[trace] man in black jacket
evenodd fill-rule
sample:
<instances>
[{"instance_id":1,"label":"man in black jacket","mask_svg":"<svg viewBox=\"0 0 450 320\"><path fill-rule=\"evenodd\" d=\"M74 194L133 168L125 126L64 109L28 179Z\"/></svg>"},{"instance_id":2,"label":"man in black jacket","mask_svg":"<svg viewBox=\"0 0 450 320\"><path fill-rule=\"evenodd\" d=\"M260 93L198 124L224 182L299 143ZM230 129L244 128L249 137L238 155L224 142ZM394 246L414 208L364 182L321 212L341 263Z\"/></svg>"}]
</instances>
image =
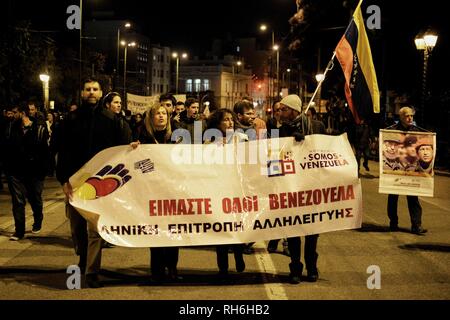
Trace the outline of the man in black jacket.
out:
<instances>
[{"instance_id":1,"label":"man in black jacket","mask_svg":"<svg viewBox=\"0 0 450 320\"><path fill-rule=\"evenodd\" d=\"M422 215L422 209L419 200L417 196L407 196L407 200L408 206L411 222L411 231L413 234L422 235L428 231L422 227L422 223L421 219ZM414 125L413 124L414 110L409 107L404 107L399 110L399 114L400 120L398 123L391 126L387 128L392 130L411 131L415 131L419 132L424 130ZM399 194L388 194L388 205L387 209L390 222L390 231L398 231L398 219L397 210L398 200Z\"/></svg>"},{"instance_id":2,"label":"man in black jacket","mask_svg":"<svg viewBox=\"0 0 450 320\"><path fill-rule=\"evenodd\" d=\"M58 160L56 173L58 181L62 184L67 201L66 206L66 213L70 220L72 237L76 253L80 256L79 266L82 272L86 272L86 281L88 286L94 288L103 286L98 279L101 262L101 251L103 241L97 231L97 226L87 222L68 201L72 196L72 187L68 179L88 161L99 152L110 147L130 143L129 135L124 133L119 119L114 113L100 105L102 94L100 83L94 79L88 79L84 82L81 94L82 98L82 105L74 111L69 113L60 128L60 139Z\"/></svg>"},{"instance_id":3,"label":"man in black jacket","mask_svg":"<svg viewBox=\"0 0 450 320\"><path fill-rule=\"evenodd\" d=\"M34 221L32 229L32 233L39 233L42 227L43 211L42 193L49 159L48 138L47 128L31 118L27 107L20 106L16 109L19 113L19 118L11 121L4 129L2 141L3 158L5 171L12 200L13 213L15 224L15 232L9 239L15 241L25 238L25 207L27 198L32 208Z\"/></svg>"},{"instance_id":4,"label":"man in black jacket","mask_svg":"<svg viewBox=\"0 0 450 320\"><path fill-rule=\"evenodd\" d=\"M310 120L306 115L302 113L302 103L300 98L296 95L288 95L280 101L281 107L281 119L283 124L280 128L280 137L294 137L296 141L302 141L305 135L313 134L313 128ZM289 280L293 284L300 284L303 267L301 260L301 237L292 237L287 239L291 259ZM318 273L317 264L318 254L316 251L318 238L318 234L305 236L305 253L304 253L307 272L307 280L310 282L316 282L318 278Z\"/></svg>"}]
</instances>

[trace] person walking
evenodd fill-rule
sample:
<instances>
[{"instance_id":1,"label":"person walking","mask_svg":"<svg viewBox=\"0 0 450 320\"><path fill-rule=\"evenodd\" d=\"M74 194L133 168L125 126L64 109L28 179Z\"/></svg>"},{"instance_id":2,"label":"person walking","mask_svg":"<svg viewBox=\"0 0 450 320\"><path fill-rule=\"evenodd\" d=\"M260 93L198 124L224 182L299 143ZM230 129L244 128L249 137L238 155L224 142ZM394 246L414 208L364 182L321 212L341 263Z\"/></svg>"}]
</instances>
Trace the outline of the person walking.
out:
<instances>
[{"instance_id":1,"label":"person walking","mask_svg":"<svg viewBox=\"0 0 450 320\"><path fill-rule=\"evenodd\" d=\"M428 231L422 227L422 208L419 201L418 196L407 195L408 210L409 210L411 225L411 233L418 235L423 235ZM413 120L415 112L411 107L405 106L400 109L399 112L400 121L397 123L385 129L393 130L422 132L424 130L413 124ZM397 210L398 206L398 194L389 194L388 197L387 212L390 223L389 224L390 231L399 231ZM414 146L412 146L413 150Z\"/></svg>"},{"instance_id":2,"label":"person walking","mask_svg":"<svg viewBox=\"0 0 450 320\"><path fill-rule=\"evenodd\" d=\"M302 102L299 96L295 95L289 95L280 100L281 110L281 119L283 124L280 128L280 137L294 137L296 141L302 141L305 135L313 134L313 127L310 120L302 111ZM304 253L307 272L307 280L310 282L316 282L318 278L317 260L318 258L317 248L318 234L305 236L305 251ZM290 266L290 272L289 279L292 284L297 284L301 282L301 277L303 268L303 264L301 262L301 237L291 237L286 240L288 240L288 245L291 261Z\"/></svg>"},{"instance_id":3,"label":"person walking","mask_svg":"<svg viewBox=\"0 0 450 320\"><path fill-rule=\"evenodd\" d=\"M139 144L166 144L171 143L171 137L172 131L171 127L169 110L164 105L156 104L147 113L145 120L145 125L140 132L137 141L132 142L131 145L135 150ZM150 262L152 277L153 280L157 282L163 282L167 280L172 281L179 281L183 279L178 274L177 268L179 252L179 247L150 247ZM166 267L167 269L167 276L166 273Z\"/></svg>"},{"instance_id":4,"label":"person walking","mask_svg":"<svg viewBox=\"0 0 450 320\"><path fill-rule=\"evenodd\" d=\"M119 118L111 111L101 106L102 90L99 80L93 78L89 78L84 81L81 90L82 103L79 108L69 113L61 124L59 143L58 158L56 172L56 177L61 184L66 198L66 214L70 221L71 232L75 250L80 259L78 264L82 273L86 273L86 284L92 288L98 288L103 286L98 277L100 269L103 240L98 233L97 226L87 221L70 203L73 193L69 178L75 173L88 161L99 152L107 148L120 145L127 145L131 142L129 138L129 133L124 131Z\"/></svg>"},{"instance_id":5,"label":"person walking","mask_svg":"<svg viewBox=\"0 0 450 320\"><path fill-rule=\"evenodd\" d=\"M207 141L204 143L215 143L220 145L248 141L248 136L241 132L235 132L235 125L237 117L232 110L221 108L213 112L208 119L207 124L207 129L218 129L222 136L218 138L216 136L214 141ZM238 272L243 272L245 269L245 263L243 257L245 244L239 243L238 244L226 245L216 245L217 264L219 269L219 276L220 280L228 280L228 270L229 266L228 259L228 253L231 247L234 254L236 270Z\"/></svg>"},{"instance_id":6,"label":"person walking","mask_svg":"<svg viewBox=\"0 0 450 320\"><path fill-rule=\"evenodd\" d=\"M42 193L44 186L44 180L48 170L49 151L48 142L48 132L45 123L42 124L30 117L30 112L27 106L20 106L16 109L19 113L19 118L10 123L9 129L5 136L2 149L4 153L3 162L9 190L11 194L13 213L15 224L15 232L9 239L15 241L25 238L25 213L26 199L28 199L32 209L34 222L32 228L32 233L36 234L41 231L43 218L43 208Z\"/></svg>"}]
</instances>

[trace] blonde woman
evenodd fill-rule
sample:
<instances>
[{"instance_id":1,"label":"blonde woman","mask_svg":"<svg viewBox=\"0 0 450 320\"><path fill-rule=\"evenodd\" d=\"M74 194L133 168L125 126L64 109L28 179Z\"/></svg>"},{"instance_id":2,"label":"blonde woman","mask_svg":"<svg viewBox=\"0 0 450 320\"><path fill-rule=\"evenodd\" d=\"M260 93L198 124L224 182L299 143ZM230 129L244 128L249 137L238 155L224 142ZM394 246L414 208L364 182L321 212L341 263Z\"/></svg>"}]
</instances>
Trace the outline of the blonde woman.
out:
<instances>
[{"instance_id":1,"label":"blonde woman","mask_svg":"<svg viewBox=\"0 0 450 320\"><path fill-rule=\"evenodd\" d=\"M145 119L145 124L139 132L137 141L131 143L132 148L137 148L139 144L162 144L171 143L171 136L172 132L169 117L169 113L166 107L157 104L152 107L147 112ZM151 260L151 271L153 280L157 282L162 282L167 280L172 281L182 280L182 278L178 276L177 267L179 251L179 247L155 247L150 248ZM168 269L168 273L166 277L166 267Z\"/></svg>"}]
</instances>

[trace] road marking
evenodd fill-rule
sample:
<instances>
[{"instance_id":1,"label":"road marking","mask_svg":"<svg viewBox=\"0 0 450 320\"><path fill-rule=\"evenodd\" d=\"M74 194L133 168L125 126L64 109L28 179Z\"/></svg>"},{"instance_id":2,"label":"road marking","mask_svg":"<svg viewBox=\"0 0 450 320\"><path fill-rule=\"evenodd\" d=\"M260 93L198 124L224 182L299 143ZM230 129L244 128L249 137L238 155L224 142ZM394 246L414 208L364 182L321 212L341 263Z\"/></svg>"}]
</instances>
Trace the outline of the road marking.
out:
<instances>
[{"instance_id":1,"label":"road marking","mask_svg":"<svg viewBox=\"0 0 450 320\"><path fill-rule=\"evenodd\" d=\"M265 249L263 250L255 250L255 257L258 264L259 270L264 273L276 274L277 272L276 268L270 255L267 251L266 247L265 242L260 242L253 245L256 249ZM288 298L282 284L280 283L268 283L264 285L267 295L270 300L288 300Z\"/></svg>"}]
</instances>

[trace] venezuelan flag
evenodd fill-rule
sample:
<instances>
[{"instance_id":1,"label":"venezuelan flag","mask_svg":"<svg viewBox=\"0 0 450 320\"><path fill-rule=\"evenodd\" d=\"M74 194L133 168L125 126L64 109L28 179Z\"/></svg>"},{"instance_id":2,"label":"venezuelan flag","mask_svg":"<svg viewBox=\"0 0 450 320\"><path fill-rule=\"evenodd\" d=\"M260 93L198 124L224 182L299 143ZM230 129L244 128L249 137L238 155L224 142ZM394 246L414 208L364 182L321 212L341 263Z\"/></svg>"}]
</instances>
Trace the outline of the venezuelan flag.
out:
<instances>
[{"instance_id":1,"label":"venezuelan flag","mask_svg":"<svg viewBox=\"0 0 450 320\"><path fill-rule=\"evenodd\" d=\"M361 0L354 12L353 17L345 33L339 42L335 50L337 58L343 70L346 82L345 85L345 93L350 109L357 124L359 124L361 119L368 119L373 112L380 113L380 98L376 74L373 63L371 51L361 11Z\"/></svg>"}]
</instances>

